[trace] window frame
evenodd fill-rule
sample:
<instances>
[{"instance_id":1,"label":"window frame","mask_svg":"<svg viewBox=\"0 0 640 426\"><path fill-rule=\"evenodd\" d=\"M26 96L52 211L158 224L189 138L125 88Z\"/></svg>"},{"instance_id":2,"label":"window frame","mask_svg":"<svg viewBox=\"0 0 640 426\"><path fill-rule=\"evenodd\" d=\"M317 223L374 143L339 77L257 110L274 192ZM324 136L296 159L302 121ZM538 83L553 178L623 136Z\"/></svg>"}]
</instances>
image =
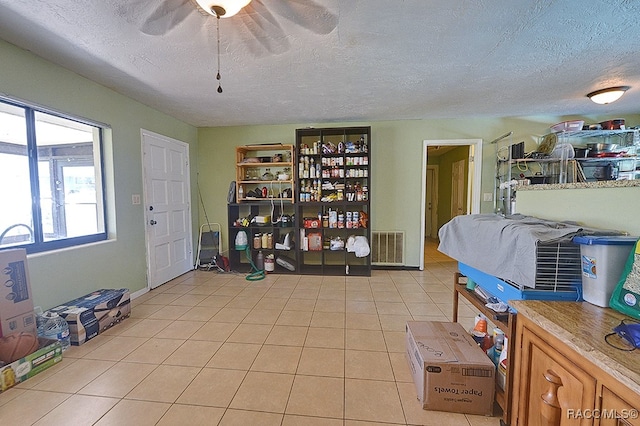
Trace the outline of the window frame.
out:
<instances>
[{"instance_id":1,"label":"window frame","mask_svg":"<svg viewBox=\"0 0 640 426\"><path fill-rule=\"evenodd\" d=\"M34 241L21 244L9 245L5 247L0 246L0 250L8 249L23 248L30 254L50 251L108 240L107 200L105 174L105 133L112 128L107 124L61 112L26 101L0 95L0 103L23 109L26 128L27 152L31 193L31 211L33 223L32 233ZM101 202L101 219L103 230L95 233L46 241L43 228L39 176L38 169L40 160L38 152L36 129L36 113L42 113L93 127L98 130L98 145L97 152L93 154L94 158L92 163L92 167L99 167ZM3 233L15 226L24 226L16 223L5 230L0 230ZM95 158L96 153L100 156L98 162Z\"/></svg>"}]
</instances>

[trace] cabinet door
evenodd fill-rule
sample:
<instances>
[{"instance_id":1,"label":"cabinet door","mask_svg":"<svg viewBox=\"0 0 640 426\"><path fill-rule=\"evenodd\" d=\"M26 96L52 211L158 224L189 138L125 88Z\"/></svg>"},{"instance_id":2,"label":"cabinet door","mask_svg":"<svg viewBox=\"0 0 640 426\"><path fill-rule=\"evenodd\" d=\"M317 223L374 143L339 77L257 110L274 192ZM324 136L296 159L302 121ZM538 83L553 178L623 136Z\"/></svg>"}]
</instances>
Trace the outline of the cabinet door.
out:
<instances>
[{"instance_id":1,"label":"cabinet door","mask_svg":"<svg viewBox=\"0 0 640 426\"><path fill-rule=\"evenodd\" d=\"M640 404L637 400L635 406L624 400L607 388L603 386L602 397L602 404L601 409L596 413L600 420L599 425L602 426L640 426L640 419L638 418L640 410Z\"/></svg>"},{"instance_id":2,"label":"cabinet door","mask_svg":"<svg viewBox=\"0 0 640 426\"><path fill-rule=\"evenodd\" d=\"M593 425L593 420L571 414L580 410L591 409L595 408L595 396L596 384L595 379L578 367L572 359L553 348L551 343L542 339L525 326L522 335L522 376L513 380L521 380L520 388L518 424L531 426L544 425Z\"/></svg>"}]
</instances>

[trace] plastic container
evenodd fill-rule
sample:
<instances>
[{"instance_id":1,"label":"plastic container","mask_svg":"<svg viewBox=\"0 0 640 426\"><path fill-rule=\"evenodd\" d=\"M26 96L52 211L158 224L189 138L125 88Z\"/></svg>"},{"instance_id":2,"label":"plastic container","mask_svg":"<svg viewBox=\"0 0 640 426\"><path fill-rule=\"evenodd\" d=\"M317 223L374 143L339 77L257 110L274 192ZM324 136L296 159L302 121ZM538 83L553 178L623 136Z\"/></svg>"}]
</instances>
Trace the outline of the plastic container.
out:
<instances>
[{"instance_id":1,"label":"plastic container","mask_svg":"<svg viewBox=\"0 0 640 426\"><path fill-rule=\"evenodd\" d=\"M263 271L265 269L264 266L264 257L262 251L259 251L256 257L256 267L259 271Z\"/></svg>"},{"instance_id":2,"label":"plastic container","mask_svg":"<svg viewBox=\"0 0 640 426\"><path fill-rule=\"evenodd\" d=\"M265 272L274 272L275 266L275 259L273 254L269 254L264 258L264 262Z\"/></svg>"},{"instance_id":3,"label":"plastic container","mask_svg":"<svg viewBox=\"0 0 640 426\"><path fill-rule=\"evenodd\" d=\"M583 299L588 302L601 307L609 307L609 302L612 294L621 277L625 263L638 238L629 236L581 236L573 238L573 242L580 245L581 259Z\"/></svg>"},{"instance_id":4,"label":"plastic container","mask_svg":"<svg viewBox=\"0 0 640 426\"><path fill-rule=\"evenodd\" d=\"M70 332L68 324L66 320L56 313L48 311L41 315L41 321L39 321L40 325L38 327L38 335L50 339L54 339L60 341L62 347L62 351L66 351L70 346Z\"/></svg>"}]
</instances>

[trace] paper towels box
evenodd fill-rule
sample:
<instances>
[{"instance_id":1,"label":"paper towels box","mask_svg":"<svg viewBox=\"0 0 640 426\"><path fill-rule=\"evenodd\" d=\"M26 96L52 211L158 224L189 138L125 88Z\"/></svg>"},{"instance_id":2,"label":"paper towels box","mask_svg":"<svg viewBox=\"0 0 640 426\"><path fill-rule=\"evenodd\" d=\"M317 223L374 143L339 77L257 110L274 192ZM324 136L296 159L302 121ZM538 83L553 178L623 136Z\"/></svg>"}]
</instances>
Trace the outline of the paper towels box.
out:
<instances>
[{"instance_id":1,"label":"paper towels box","mask_svg":"<svg viewBox=\"0 0 640 426\"><path fill-rule=\"evenodd\" d=\"M406 326L406 355L412 374L418 398L424 409L480 415L492 415L495 389L495 366L486 354L475 342L459 323L423 321L409 321Z\"/></svg>"}]
</instances>

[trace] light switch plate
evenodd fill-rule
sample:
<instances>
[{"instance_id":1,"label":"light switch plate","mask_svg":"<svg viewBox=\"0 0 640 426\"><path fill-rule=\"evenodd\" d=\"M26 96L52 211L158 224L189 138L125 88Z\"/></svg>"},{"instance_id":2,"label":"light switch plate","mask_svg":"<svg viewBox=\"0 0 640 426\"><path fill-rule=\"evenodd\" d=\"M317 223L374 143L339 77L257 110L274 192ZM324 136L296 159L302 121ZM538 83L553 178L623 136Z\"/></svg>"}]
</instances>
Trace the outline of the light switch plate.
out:
<instances>
[{"instance_id":1,"label":"light switch plate","mask_svg":"<svg viewBox=\"0 0 640 426\"><path fill-rule=\"evenodd\" d=\"M483 201L488 202L493 201L493 194L491 193L483 193Z\"/></svg>"},{"instance_id":2,"label":"light switch plate","mask_svg":"<svg viewBox=\"0 0 640 426\"><path fill-rule=\"evenodd\" d=\"M141 198L140 194L132 194L132 204L135 205L140 205L141 203Z\"/></svg>"}]
</instances>

